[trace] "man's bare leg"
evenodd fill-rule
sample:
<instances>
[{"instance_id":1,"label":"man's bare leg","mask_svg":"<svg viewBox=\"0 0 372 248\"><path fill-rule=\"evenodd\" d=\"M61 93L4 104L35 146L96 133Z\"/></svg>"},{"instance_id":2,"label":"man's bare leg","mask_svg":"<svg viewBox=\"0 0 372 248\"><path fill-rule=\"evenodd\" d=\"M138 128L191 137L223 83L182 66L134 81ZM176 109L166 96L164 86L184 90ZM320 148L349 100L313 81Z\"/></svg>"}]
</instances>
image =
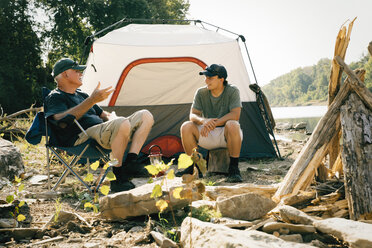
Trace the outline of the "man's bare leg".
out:
<instances>
[{"instance_id":1,"label":"man's bare leg","mask_svg":"<svg viewBox=\"0 0 372 248\"><path fill-rule=\"evenodd\" d=\"M130 131L130 125L129 120L125 120L120 126L116 136L114 138L112 143L111 144L112 156L118 160L118 165L116 166L120 167L122 165L122 161L124 154L126 148L128 143Z\"/></svg>"},{"instance_id":2,"label":"man's bare leg","mask_svg":"<svg viewBox=\"0 0 372 248\"><path fill-rule=\"evenodd\" d=\"M134 153L138 155L142 147L148 136L154 123L154 120L152 115L149 111L145 110L143 110L142 118L142 122L140 126L135 132L133 135L132 140L131 147L130 145L129 153Z\"/></svg>"},{"instance_id":3,"label":"man's bare leg","mask_svg":"<svg viewBox=\"0 0 372 248\"><path fill-rule=\"evenodd\" d=\"M197 127L193 122L189 121L186 122L185 121L181 127L181 138L183 147L186 153L190 156L192 153L193 148L197 147L197 142L199 138L199 132Z\"/></svg>"}]
</instances>

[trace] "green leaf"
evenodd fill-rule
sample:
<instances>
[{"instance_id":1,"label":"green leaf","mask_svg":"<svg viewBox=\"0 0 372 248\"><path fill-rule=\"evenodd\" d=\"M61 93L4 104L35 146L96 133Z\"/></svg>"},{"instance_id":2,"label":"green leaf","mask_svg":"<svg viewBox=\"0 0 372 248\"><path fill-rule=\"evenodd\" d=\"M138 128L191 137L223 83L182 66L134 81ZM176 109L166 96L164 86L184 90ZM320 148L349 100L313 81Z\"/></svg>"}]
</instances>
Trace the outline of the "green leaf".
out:
<instances>
[{"instance_id":1,"label":"green leaf","mask_svg":"<svg viewBox=\"0 0 372 248\"><path fill-rule=\"evenodd\" d=\"M154 198L162 196L162 189L160 185L158 184L156 184L153 189L151 196L151 198Z\"/></svg>"},{"instance_id":2,"label":"green leaf","mask_svg":"<svg viewBox=\"0 0 372 248\"><path fill-rule=\"evenodd\" d=\"M88 173L86 177L84 179L85 182L92 182L94 180L93 175L92 173Z\"/></svg>"},{"instance_id":3,"label":"green leaf","mask_svg":"<svg viewBox=\"0 0 372 248\"><path fill-rule=\"evenodd\" d=\"M23 184L21 184L18 189L19 192L23 191L25 185Z\"/></svg>"},{"instance_id":4,"label":"green leaf","mask_svg":"<svg viewBox=\"0 0 372 248\"><path fill-rule=\"evenodd\" d=\"M154 182L153 178L151 176L147 182L149 184Z\"/></svg>"},{"instance_id":5,"label":"green leaf","mask_svg":"<svg viewBox=\"0 0 372 248\"><path fill-rule=\"evenodd\" d=\"M104 195L108 195L109 191L110 191L110 187L106 185L102 185L100 188L100 192Z\"/></svg>"},{"instance_id":6,"label":"green leaf","mask_svg":"<svg viewBox=\"0 0 372 248\"><path fill-rule=\"evenodd\" d=\"M6 198L6 202L8 203L12 203L14 200L14 196L12 195L8 195Z\"/></svg>"},{"instance_id":7,"label":"green leaf","mask_svg":"<svg viewBox=\"0 0 372 248\"><path fill-rule=\"evenodd\" d=\"M16 183L20 183L21 182L21 178L18 178L16 175L15 177L15 181Z\"/></svg>"},{"instance_id":8,"label":"green leaf","mask_svg":"<svg viewBox=\"0 0 372 248\"><path fill-rule=\"evenodd\" d=\"M106 177L109 181L113 181L117 179L116 178L115 174L111 171L107 173Z\"/></svg>"},{"instance_id":9,"label":"green leaf","mask_svg":"<svg viewBox=\"0 0 372 248\"><path fill-rule=\"evenodd\" d=\"M20 214L17 216L17 221L19 221L20 222L25 220L26 218L24 215Z\"/></svg>"},{"instance_id":10,"label":"green leaf","mask_svg":"<svg viewBox=\"0 0 372 248\"><path fill-rule=\"evenodd\" d=\"M192 159L191 158L191 157L184 153L180 155L178 161L178 169L185 169L192 165L193 163Z\"/></svg>"},{"instance_id":11,"label":"green leaf","mask_svg":"<svg viewBox=\"0 0 372 248\"><path fill-rule=\"evenodd\" d=\"M163 212L168 206L168 203L164 200L158 200L156 203L156 207L161 211L159 212Z\"/></svg>"},{"instance_id":12,"label":"green leaf","mask_svg":"<svg viewBox=\"0 0 372 248\"><path fill-rule=\"evenodd\" d=\"M156 175L160 172L159 171L157 167L153 165L149 165L145 166L145 167L150 174L155 176Z\"/></svg>"},{"instance_id":13,"label":"green leaf","mask_svg":"<svg viewBox=\"0 0 372 248\"><path fill-rule=\"evenodd\" d=\"M92 163L90 166L91 169L95 171L95 169L96 171L99 166L99 161L95 161L97 162Z\"/></svg>"},{"instance_id":14,"label":"green leaf","mask_svg":"<svg viewBox=\"0 0 372 248\"><path fill-rule=\"evenodd\" d=\"M98 213L98 207L95 205L93 205L93 211L94 213Z\"/></svg>"},{"instance_id":15,"label":"green leaf","mask_svg":"<svg viewBox=\"0 0 372 248\"><path fill-rule=\"evenodd\" d=\"M25 201L21 201L18 206L21 207L25 204Z\"/></svg>"},{"instance_id":16,"label":"green leaf","mask_svg":"<svg viewBox=\"0 0 372 248\"><path fill-rule=\"evenodd\" d=\"M175 178L174 169L172 169L168 172L167 177L167 179L171 179L170 180Z\"/></svg>"}]
</instances>

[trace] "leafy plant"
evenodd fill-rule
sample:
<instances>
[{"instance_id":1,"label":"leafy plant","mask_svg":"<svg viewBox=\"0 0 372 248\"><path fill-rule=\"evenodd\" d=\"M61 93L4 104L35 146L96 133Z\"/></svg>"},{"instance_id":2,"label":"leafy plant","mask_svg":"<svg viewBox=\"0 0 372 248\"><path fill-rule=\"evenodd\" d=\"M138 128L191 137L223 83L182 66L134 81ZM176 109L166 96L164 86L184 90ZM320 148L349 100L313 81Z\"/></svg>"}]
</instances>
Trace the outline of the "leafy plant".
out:
<instances>
[{"instance_id":1,"label":"leafy plant","mask_svg":"<svg viewBox=\"0 0 372 248\"><path fill-rule=\"evenodd\" d=\"M20 192L23 191L24 187L24 185L25 184L21 183L21 178L19 178L16 176L15 175L15 179L13 183L12 183L14 187L14 191L13 194L7 196L6 198L6 202L10 204L14 204L15 205L14 212L10 212L11 215L14 219L14 221L23 222L26 218L24 215L19 213L19 209L25 204L25 201L18 201L17 199L19 195Z\"/></svg>"},{"instance_id":2,"label":"leafy plant","mask_svg":"<svg viewBox=\"0 0 372 248\"><path fill-rule=\"evenodd\" d=\"M84 205L84 209L93 209L93 213L98 213L99 209L99 194L98 192L94 192L94 196L92 199L88 193L88 196L90 197L86 197ZM108 194L110 190L110 186L106 185L102 185L99 190L103 195L108 195ZM106 171L111 165L111 167L118 163L116 159L115 159L108 162L103 166L103 170ZM92 182L94 181L94 177L92 173L88 171L87 175L84 179L84 181L88 182ZM116 178L113 172L109 171L106 176L106 179L110 181L116 180ZM90 165L90 168L94 171L98 170L99 165L99 161L96 161Z\"/></svg>"},{"instance_id":3,"label":"leafy plant","mask_svg":"<svg viewBox=\"0 0 372 248\"><path fill-rule=\"evenodd\" d=\"M57 223L58 222L59 214L62 208L62 203L60 202L60 198L57 198L55 204L54 203L55 208L54 223Z\"/></svg>"}]
</instances>

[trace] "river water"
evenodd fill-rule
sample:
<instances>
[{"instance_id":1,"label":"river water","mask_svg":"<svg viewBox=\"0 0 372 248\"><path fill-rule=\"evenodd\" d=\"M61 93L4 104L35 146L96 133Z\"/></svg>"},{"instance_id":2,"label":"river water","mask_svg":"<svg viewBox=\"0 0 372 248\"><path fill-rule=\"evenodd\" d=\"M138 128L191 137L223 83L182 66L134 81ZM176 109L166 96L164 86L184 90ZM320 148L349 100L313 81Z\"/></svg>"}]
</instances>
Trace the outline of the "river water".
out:
<instances>
[{"instance_id":1,"label":"river water","mask_svg":"<svg viewBox=\"0 0 372 248\"><path fill-rule=\"evenodd\" d=\"M306 122L307 124L306 130L308 134L309 133L313 132L313 131L320 119L326 113L328 106L300 106L296 107L273 107L271 108L274 118L276 122L286 122L294 124L301 122ZM278 137L284 139L290 138L288 139L304 140L308 135L300 133L296 133L290 134L285 137ZM275 135L278 136L280 135Z\"/></svg>"}]
</instances>

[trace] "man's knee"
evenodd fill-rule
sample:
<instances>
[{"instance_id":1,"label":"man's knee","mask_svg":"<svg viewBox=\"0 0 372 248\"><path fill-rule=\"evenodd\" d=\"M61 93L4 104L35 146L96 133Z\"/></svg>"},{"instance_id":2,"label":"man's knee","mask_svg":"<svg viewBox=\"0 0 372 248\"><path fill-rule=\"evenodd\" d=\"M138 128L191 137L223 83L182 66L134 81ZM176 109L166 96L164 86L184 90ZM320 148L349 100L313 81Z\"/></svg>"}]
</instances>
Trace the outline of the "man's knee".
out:
<instances>
[{"instance_id":1,"label":"man's knee","mask_svg":"<svg viewBox=\"0 0 372 248\"><path fill-rule=\"evenodd\" d=\"M187 134L192 133L198 130L197 129L197 128L195 124L191 121L187 121L183 123L180 129L181 133L182 135L182 133L186 134L187 132Z\"/></svg>"},{"instance_id":2,"label":"man's knee","mask_svg":"<svg viewBox=\"0 0 372 248\"><path fill-rule=\"evenodd\" d=\"M149 111L145 109L143 110L141 110L142 118L142 122L150 126L152 126L154 124L154 120L153 116L150 111Z\"/></svg>"},{"instance_id":3,"label":"man's knee","mask_svg":"<svg viewBox=\"0 0 372 248\"><path fill-rule=\"evenodd\" d=\"M131 125L128 119L124 119L120 125L119 130L120 134L125 135L129 135L131 127Z\"/></svg>"},{"instance_id":4,"label":"man's knee","mask_svg":"<svg viewBox=\"0 0 372 248\"><path fill-rule=\"evenodd\" d=\"M230 120L225 123L225 134L229 135L230 134L239 134L241 129L240 130L240 125L238 121Z\"/></svg>"}]
</instances>

